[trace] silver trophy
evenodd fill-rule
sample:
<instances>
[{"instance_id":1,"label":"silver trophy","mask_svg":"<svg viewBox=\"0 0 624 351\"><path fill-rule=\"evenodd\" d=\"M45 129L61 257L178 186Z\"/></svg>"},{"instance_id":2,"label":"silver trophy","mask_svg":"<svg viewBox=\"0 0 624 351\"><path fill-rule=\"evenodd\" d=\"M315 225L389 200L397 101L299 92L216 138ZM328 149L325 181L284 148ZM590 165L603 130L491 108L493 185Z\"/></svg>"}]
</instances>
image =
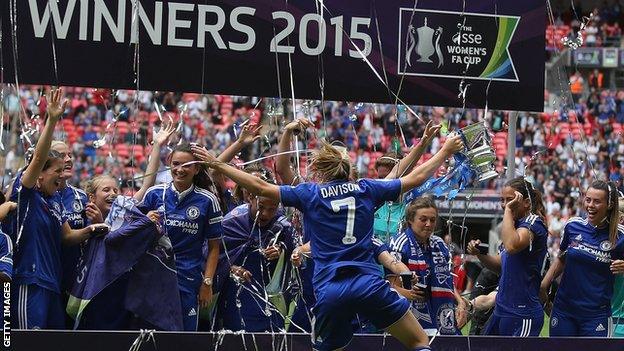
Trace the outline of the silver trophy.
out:
<instances>
[{"instance_id":1,"label":"silver trophy","mask_svg":"<svg viewBox=\"0 0 624 351\"><path fill-rule=\"evenodd\" d=\"M491 138L484 123L475 123L462 128L459 132L466 146L466 151L462 152L469 160L471 166L476 172L478 177L478 181L485 181L499 176L496 170L494 163L496 156L492 147L491 146Z\"/></svg>"}]
</instances>

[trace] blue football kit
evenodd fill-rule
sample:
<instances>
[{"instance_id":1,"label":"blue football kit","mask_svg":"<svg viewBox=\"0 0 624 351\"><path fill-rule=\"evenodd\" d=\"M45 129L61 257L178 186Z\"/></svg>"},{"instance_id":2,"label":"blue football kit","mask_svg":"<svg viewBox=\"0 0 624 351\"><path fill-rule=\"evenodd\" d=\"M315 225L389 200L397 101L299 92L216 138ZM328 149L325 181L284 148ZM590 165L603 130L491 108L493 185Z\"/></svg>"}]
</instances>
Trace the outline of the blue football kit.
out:
<instances>
[{"instance_id":1,"label":"blue football kit","mask_svg":"<svg viewBox=\"0 0 624 351\"><path fill-rule=\"evenodd\" d=\"M550 336L574 336L607 337L612 333L611 310L611 302L615 277L610 270L610 266L613 260L624 258L624 226L618 224L618 237L615 246L609 240L609 227L608 222L598 228L594 226L585 218L573 217L565 224L560 246L561 258L565 260L565 264L560 283L554 302L550 325Z\"/></svg>"},{"instance_id":2,"label":"blue football kit","mask_svg":"<svg viewBox=\"0 0 624 351\"><path fill-rule=\"evenodd\" d=\"M498 292L496 298L496 303L493 315L483 333L489 335L514 336L524 337L531 336L538 336L542 328L544 312L539 299L539 292L542 274L545 264L547 253L547 242L548 232L543 220L537 215L531 214L515 222L515 229L526 228L532 233L532 239L528 247L512 255L501 245L499 249L502 263Z\"/></svg>"},{"instance_id":3,"label":"blue football kit","mask_svg":"<svg viewBox=\"0 0 624 351\"><path fill-rule=\"evenodd\" d=\"M395 201L401 193L401 180L377 180L363 179L355 182L337 181L322 184L304 183L297 186L280 186L281 202L286 206L291 206L301 210L304 216L304 231L309 237L315 266L313 284L317 301L313 309L314 318L312 339L316 350L333 350L348 345L353 335L351 324L354 316L358 314L369 320L379 329L385 329L401 318L409 309L409 302L389 287L389 283L382 279L373 248L373 224L375 211L386 201Z\"/></svg>"},{"instance_id":4,"label":"blue football kit","mask_svg":"<svg viewBox=\"0 0 624 351\"><path fill-rule=\"evenodd\" d=\"M217 319L223 329L236 331L243 330L250 332L258 332L284 329L284 318L274 310L267 316L266 311L268 304L249 290L240 288L230 277L230 264L242 267L252 274L252 282L245 285L252 290L264 291L264 287L269 286L272 279L279 279L281 288L286 275L284 262L279 260L268 261L260 251L271 245L279 245L284 251L284 257L289 257L292 250L292 227L283 215L277 214L271 221L262 227L254 223L254 214L250 213L249 204L244 204L235 208L224 217L223 224L223 243L225 247L220 255L219 268L220 275L219 280L223 282L219 295ZM271 293L278 295L283 291L272 291ZM276 271L278 275L274 278Z\"/></svg>"},{"instance_id":5,"label":"blue football kit","mask_svg":"<svg viewBox=\"0 0 624 351\"><path fill-rule=\"evenodd\" d=\"M68 184L65 188L59 190L64 210L64 214L71 229L80 229L84 228L88 225L88 221L85 210L88 202L87 194L82 190ZM73 245L71 246L61 245L61 262L63 271L62 286L62 291L70 291L77 274L76 269L81 253L81 245Z\"/></svg>"},{"instance_id":6,"label":"blue football kit","mask_svg":"<svg viewBox=\"0 0 624 351\"><path fill-rule=\"evenodd\" d=\"M176 190L173 183L154 186L148 189L142 202L139 206L143 211L156 210L160 213L167 234L171 241L175 255L175 261L177 270L184 326L185 331L196 331L197 327L199 310L198 299L199 290L202 283L202 268L204 263L202 249L205 240L220 240L222 236L222 214L217 196L202 188L194 186L180 193Z\"/></svg>"},{"instance_id":7,"label":"blue football kit","mask_svg":"<svg viewBox=\"0 0 624 351\"><path fill-rule=\"evenodd\" d=\"M13 259L14 263L12 295L12 316L14 325L21 329L62 329L65 325L64 313L61 300L61 281L62 277L61 252L61 244L62 226L66 222L61 197L58 193L49 197L44 195L36 189L22 186L19 177L15 183L15 190L11 195L11 201L18 202L18 208L9 222L12 228L8 231L15 245Z\"/></svg>"}]
</instances>

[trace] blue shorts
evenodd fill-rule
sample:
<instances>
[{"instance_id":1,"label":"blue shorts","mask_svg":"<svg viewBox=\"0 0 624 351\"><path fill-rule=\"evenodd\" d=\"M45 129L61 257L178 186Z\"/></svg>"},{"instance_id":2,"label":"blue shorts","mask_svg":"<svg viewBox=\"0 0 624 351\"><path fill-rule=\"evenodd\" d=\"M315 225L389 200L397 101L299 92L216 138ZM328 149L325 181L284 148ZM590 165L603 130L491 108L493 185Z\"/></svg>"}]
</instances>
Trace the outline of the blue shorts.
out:
<instances>
[{"instance_id":1,"label":"blue shorts","mask_svg":"<svg viewBox=\"0 0 624 351\"><path fill-rule=\"evenodd\" d=\"M347 271L343 273L336 273L335 277L316 290L317 301L312 310L314 316L312 326L312 341L315 349L320 351L333 350L344 347L349 344L353 336L352 321L356 314L367 319L378 329L386 329L403 317L409 311L410 305L408 300L398 294L395 290L391 289L389 283L378 276Z\"/></svg>"},{"instance_id":2,"label":"blue shorts","mask_svg":"<svg viewBox=\"0 0 624 351\"><path fill-rule=\"evenodd\" d=\"M180 290L181 309L183 322L184 331L197 331L198 325L199 306L198 297L198 293L190 293Z\"/></svg>"},{"instance_id":3,"label":"blue shorts","mask_svg":"<svg viewBox=\"0 0 624 351\"><path fill-rule=\"evenodd\" d=\"M543 326L544 318L542 314L540 317L527 318L513 317L504 317L493 314L485 328L483 334L486 335L509 336L524 337L535 336L539 336L540 333Z\"/></svg>"},{"instance_id":4,"label":"blue shorts","mask_svg":"<svg viewBox=\"0 0 624 351\"><path fill-rule=\"evenodd\" d=\"M20 329L65 329L65 314L62 306L60 294L33 284L23 285L11 284L11 313L13 325Z\"/></svg>"},{"instance_id":5,"label":"blue shorts","mask_svg":"<svg viewBox=\"0 0 624 351\"><path fill-rule=\"evenodd\" d=\"M613 336L612 335L613 328L612 317L583 318L575 317L562 313L556 309L553 309L550 322L550 336L558 336L609 337Z\"/></svg>"}]
</instances>

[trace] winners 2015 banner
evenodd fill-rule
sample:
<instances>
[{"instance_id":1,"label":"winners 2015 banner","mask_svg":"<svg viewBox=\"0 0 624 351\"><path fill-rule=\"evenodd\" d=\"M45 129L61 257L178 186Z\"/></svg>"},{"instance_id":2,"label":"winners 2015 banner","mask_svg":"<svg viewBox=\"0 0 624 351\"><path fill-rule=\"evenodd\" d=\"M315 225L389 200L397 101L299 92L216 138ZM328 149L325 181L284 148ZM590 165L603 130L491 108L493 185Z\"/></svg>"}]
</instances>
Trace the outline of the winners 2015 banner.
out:
<instances>
[{"instance_id":1,"label":"winners 2015 banner","mask_svg":"<svg viewBox=\"0 0 624 351\"><path fill-rule=\"evenodd\" d=\"M511 110L543 111L546 8L542 0L459 1L455 0L369 0L355 1L333 0L254 0L186 0L164 1L142 0L7 0L0 3L2 81L19 83L194 92L276 97L281 96L299 98L337 100L394 103L396 99L410 105L463 106L465 100L458 94L466 85L465 106Z\"/></svg>"}]
</instances>

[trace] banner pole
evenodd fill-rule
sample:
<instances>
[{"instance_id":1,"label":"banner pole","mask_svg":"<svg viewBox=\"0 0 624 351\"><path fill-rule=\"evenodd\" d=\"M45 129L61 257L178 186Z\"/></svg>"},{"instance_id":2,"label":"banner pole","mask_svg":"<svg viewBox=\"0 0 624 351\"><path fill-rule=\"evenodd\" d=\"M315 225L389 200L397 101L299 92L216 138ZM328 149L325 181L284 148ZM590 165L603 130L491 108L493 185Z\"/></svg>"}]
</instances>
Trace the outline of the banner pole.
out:
<instances>
[{"instance_id":1,"label":"banner pole","mask_svg":"<svg viewBox=\"0 0 624 351\"><path fill-rule=\"evenodd\" d=\"M508 128L508 139L507 162L507 171L506 176L507 180L512 180L515 176L515 160L516 146L517 124L517 119L519 112L517 111L511 111L509 115Z\"/></svg>"}]
</instances>

